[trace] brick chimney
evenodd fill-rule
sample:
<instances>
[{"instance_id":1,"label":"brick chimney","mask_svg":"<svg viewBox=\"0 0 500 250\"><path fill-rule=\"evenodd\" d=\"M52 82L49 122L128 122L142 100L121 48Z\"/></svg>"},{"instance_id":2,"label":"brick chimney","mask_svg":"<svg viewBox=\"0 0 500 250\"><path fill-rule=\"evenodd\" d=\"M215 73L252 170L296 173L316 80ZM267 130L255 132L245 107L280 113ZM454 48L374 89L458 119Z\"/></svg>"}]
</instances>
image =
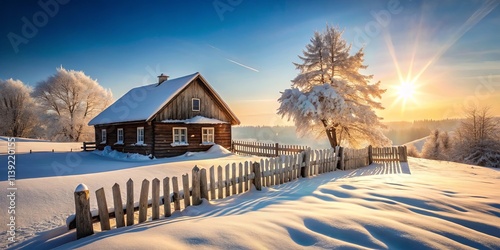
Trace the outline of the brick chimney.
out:
<instances>
[{"instance_id":1,"label":"brick chimney","mask_svg":"<svg viewBox=\"0 0 500 250\"><path fill-rule=\"evenodd\" d=\"M163 73L159 76L158 77L158 85L162 84L164 81L167 81L169 76L168 75L164 75Z\"/></svg>"}]
</instances>

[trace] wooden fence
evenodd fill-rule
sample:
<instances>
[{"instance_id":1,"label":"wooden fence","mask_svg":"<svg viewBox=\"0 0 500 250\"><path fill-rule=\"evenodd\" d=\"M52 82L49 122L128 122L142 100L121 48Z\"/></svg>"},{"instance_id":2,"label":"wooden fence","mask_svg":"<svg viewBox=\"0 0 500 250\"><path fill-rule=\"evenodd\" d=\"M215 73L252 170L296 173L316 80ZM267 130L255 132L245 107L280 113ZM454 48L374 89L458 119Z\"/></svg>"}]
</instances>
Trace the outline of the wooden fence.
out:
<instances>
[{"instance_id":1,"label":"wooden fence","mask_svg":"<svg viewBox=\"0 0 500 250\"><path fill-rule=\"evenodd\" d=\"M249 161L229 164L224 167L220 166L213 166L207 170L195 166L192 170L190 179L188 173L184 174L180 180L176 177L160 179L156 178L151 181L144 179L141 186L140 195L138 199L138 205L134 206L136 199L134 195L134 182L130 178L126 184L126 199L124 204L121 194L120 184L115 183L112 188L113 212L110 212L104 189L100 188L95 193L98 208L96 216L91 216L90 207L90 192L84 184L80 184L74 192L76 209L74 218L70 219L68 225L70 229L76 228L78 238L85 237L94 233L92 225L96 222L100 223L101 230L111 230L114 221L114 227L118 228L144 222L148 219L148 208L151 207L151 220L158 220L161 213L163 217L169 217L172 213L193 205L199 205L203 199L211 200L224 198L229 196L246 192L253 186L258 190L267 187L279 185L289 182L298 178L312 176L336 170L338 159L338 147L336 151L332 149L318 150L308 150L299 154L287 155L266 159L262 159L258 162ZM152 198L148 199L150 190ZM135 218L136 212L138 210L138 218Z\"/></svg>"},{"instance_id":2,"label":"wooden fence","mask_svg":"<svg viewBox=\"0 0 500 250\"><path fill-rule=\"evenodd\" d=\"M96 142L83 142L83 146L80 148L84 150L82 151L92 151L96 149Z\"/></svg>"},{"instance_id":3,"label":"wooden fence","mask_svg":"<svg viewBox=\"0 0 500 250\"><path fill-rule=\"evenodd\" d=\"M406 146L387 147L379 148L371 148L371 146L368 148L370 152L370 159L369 163L371 164L373 162L379 163L390 162L407 162L407 150Z\"/></svg>"},{"instance_id":4,"label":"wooden fence","mask_svg":"<svg viewBox=\"0 0 500 250\"><path fill-rule=\"evenodd\" d=\"M290 155L299 153L304 151L308 148L307 146L291 145L285 145L277 143L266 143L254 142L236 141L232 141L232 149L233 153L244 155L253 155L265 157L275 157L281 155Z\"/></svg>"},{"instance_id":5,"label":"wooden fence","mask_svg":"<svg viewBox=\"0 0 500 250\"><path fill-rule=\"evenodd\" d=\"M130 178L126 184L126 199L124 204L121 194L120 186L117 182L112 186L113 202L113 211L109 212L105 192L103 188L98 189L95 193L98 209L95 215L91 217L90 206L90 194L85 185L80 184L75 191L75 215L68 224L69 229L76 228L78 239L93 234L93 223L99 222L102 230L109 230L113 227L117 228L145 222L148 218L148 208L151 208L151 220L158 220L161 214L165 217L170 217L172 213L193 205L200 205L203 199L211 200L219 199L246 192L254 185L256 190L260 190L264 187L276 186L304 177L313 176L333 171L339 168L343 170L352 169L366 166L374 162L407 161L406 147L374 148L370 147L363 149L349 149L338 147L334 149L312 150L308 148L299 153L291 155L283 155L254 162L250 161L228 164L224 167L220 166L213 166L207 170L196 166L192 170L190 179L188 173L184 174L180 180L176 177L165 177L161 180L155 177L151 182L145 178L142 182L137 204L134 195L134 182ZM150 189L152 199L148 200ZM137 210L139 216L135 219Z\"/></svg>"}]
</instances>

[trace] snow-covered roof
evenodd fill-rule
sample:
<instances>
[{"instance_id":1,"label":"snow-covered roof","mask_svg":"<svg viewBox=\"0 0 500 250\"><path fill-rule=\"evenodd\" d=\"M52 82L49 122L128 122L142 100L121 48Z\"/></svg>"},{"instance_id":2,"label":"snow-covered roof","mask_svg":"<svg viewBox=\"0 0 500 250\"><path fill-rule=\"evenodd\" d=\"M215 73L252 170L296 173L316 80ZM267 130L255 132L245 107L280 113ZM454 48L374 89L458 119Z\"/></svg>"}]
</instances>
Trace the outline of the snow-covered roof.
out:
<instances>
[{"instance_id":1,"label":"snow-covered roof","mask_svg":"<svg viewBox=\"0 0 500 250\"><path fill-rule=\"evenodd\" d=\"M196 116L194 117L189 119L179 120L173 120L169 119L161 121L164 123L176 123L195 124L225 124L229 122L222 121L217 119L209 118L202 116Z\"/></svg>"},{"instance_id":2,"label":"snow-covered roof","mask_svg":"<svg viewBox=\"0 0 500 250\"><path fill-rule=\"evenodd\" d=\"M90 121L89 125L105 124L126 122L143 121L149 121L169 102L197 77L199 77L231 116L239 125L239 121L229 108L208 83L200 74L198 71L196 73L174 79L170 79L160 84L156 83L134 88L129 91L110 106Z\"/></svg>"}]
</instances>

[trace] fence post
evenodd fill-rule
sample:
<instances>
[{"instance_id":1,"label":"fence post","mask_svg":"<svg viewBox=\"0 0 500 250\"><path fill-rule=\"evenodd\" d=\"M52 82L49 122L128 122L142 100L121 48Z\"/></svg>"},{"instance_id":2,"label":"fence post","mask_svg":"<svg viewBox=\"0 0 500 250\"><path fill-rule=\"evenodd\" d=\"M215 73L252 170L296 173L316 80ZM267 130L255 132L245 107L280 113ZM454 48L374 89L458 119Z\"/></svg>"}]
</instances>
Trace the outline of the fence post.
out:
<instances>
[{"instance_id":1,"label":"fence post","mask_svg":"<svg viewBox=\"0 0 500 250\"><path fill-rule=\"evenodd\" d=\"M370 166L373 162L373 150L372 145L369 145L368 148L368 162Z\"/></svg>"},{"instance_id":2,"label":"fence post","mask_svg":"<svg viewBox=\"0 0 500 250\"><path fill-rule=\"evenodd\" d=\"M275 155L276 157L279 156L279 143L275 143Z\"/></svg>"},{"instance_id":3,"label":"fence post","mask_svg":"<svg viewBox=\"0 0 500 250\"><path fill-rule=\"evenodd\" d=\"M192 170L192 202L193 206L197 206L197 205L201 204L201 200L200 193L201 193L200 188L200 170L196 165Z\"/></svg>"},{"instance_id":4,"label":"fence post","mask_svg":"<svg viewBox=\"0 0 500 250\"><path fill-rule=\"evenodd\" d=\"M94 234L92 222L92 217L90 211L90 198L89 191L86 185L82 183L77 186L74 193L75 203L76 231L77 235L77 239L78 239Z\"/></svg>"},{"instance_id":5,"label":"fence post","mask_svg":"<svg viewBox=\"0 0 500 250\"><path fill-rule=\"evenodd\" d=\"M339 161L340 159L339 165L339 169L344 170L345 170L344 162L345 158L344 149L343 147L339 147L339 158L340 156Z\"/></svg>"},{"instance_id":6,"label":"fence post","mask_svg":"<svg viewBox=\"0 0 500 250\"><path fill-rule=\"evenodd\" d=\"M261 171L261 167L259 163L258 162L254 162L253 165L255 175L254 184L256 188L256 190L261 191L262 187L261 180L262 182L261 176L262 178Z\"/></svg>"}]
</instances>

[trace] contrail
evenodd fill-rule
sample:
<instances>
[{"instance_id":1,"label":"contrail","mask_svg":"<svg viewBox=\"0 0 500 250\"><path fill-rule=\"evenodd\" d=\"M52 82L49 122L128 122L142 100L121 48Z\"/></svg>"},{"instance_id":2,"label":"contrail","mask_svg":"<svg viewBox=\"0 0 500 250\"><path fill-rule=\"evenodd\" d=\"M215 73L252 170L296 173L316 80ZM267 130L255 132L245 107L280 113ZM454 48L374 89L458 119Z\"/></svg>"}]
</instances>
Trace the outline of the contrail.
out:
<instances>
[{"instance_id":1,"label":"contrail","mask_svg":"<svg viewBox=\"0 0 500 250\"><path fill-rule=\"evenodd\" d=\"M249 69L256 72L258 72L260 71L256 69L246 65L240 63L230 59L226 58L227 61L228 59L228 61L238 65L245 68Z\"/></svg>"}]
</instances>

